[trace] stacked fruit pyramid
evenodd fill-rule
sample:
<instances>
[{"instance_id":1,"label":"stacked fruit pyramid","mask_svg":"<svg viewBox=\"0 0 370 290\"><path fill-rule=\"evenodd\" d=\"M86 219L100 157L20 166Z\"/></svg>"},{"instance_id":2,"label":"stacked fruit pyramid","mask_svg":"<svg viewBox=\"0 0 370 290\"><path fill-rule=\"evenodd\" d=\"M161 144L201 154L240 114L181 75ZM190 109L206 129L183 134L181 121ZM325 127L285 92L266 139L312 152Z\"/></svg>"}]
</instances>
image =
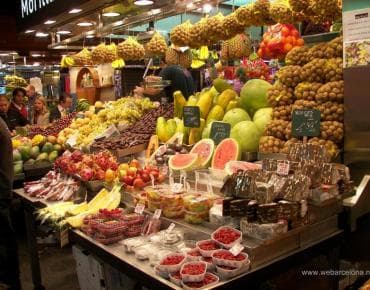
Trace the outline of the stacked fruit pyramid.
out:
<instances>
[{"instance_id":1,"label":"stacked fruit pyramid","mask_svg":"<svg viewBox=\"0 0 370 290\"><path fill-rule=\"evenodd\" d=\"M296 109L318 109L321 113L321 135L307 141L325 146L332 157L336 155L341 147L343 141L344 129L343 119L344 113L344 88L342 64L342 60L343 40L341 36L327 43L318 44L310 48L304 47L294 48L286 57L286 61L289 65L281 69L278 74L278 80L269 91L268 96L268 100L273 109L273 118L266 128L264 134L260 141L259 152L269 153L288 152L290 144L303 141L293 138L291 131L291 121L292 111Z\"/></svg>"}]
</instances>

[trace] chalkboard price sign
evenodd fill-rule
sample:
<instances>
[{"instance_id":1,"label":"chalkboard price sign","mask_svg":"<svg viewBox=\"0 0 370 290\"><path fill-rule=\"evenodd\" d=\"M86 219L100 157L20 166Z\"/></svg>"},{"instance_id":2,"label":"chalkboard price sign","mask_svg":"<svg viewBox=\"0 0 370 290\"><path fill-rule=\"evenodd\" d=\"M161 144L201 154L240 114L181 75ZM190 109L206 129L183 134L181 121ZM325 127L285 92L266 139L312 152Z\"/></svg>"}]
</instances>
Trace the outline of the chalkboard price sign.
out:
<instances>
[{"instance_id":1,"label":"chalkboard price sign","mask_svg":"<svg viewBox=\"0 0 370 290\"><path fill-rule=\"evenodd\" d=\"M199 128L200 126L200 111L198 106L185 106L183 109L183 114L184 126L186 127L195 128Z\"/></svg>"},{"instance_id":2,"label":"chalkboard price sign","mask_svg":"<svg viewBox=\"0 0 370 290\"><path fill-rule=\"evenodd\" d=\"M220 143L223 140L230 137L231 126L229 123L221 122L215 122L217 121L213 122L211 127L210 138L213 139L216 145Z\"/></svg>"},{"instance_id":3,"label":"chalkboard price sign","mask_svg":"<svg viewBox=\"0 0 370 290\"><path fill-rule=\"evenodd\" d=\"M300 137L304 136L311 137L315 137L320 135L320 128L321 114L319 110L313 109L297 109L293 111L292 120L292 135L296 137Z\"/></svg>"}]
</instances>

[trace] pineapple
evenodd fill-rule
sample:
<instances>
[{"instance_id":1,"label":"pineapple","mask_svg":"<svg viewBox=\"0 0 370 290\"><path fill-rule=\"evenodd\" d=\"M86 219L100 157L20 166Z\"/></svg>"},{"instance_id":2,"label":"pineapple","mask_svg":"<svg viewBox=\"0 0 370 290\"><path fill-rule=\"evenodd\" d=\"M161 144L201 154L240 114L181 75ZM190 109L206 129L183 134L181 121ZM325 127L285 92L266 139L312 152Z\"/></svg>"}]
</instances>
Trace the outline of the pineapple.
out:
<instances>
[{"instance_id":1,"label":"pineapple","mask_svg":"<svg viewBox=\"0 0 370 290\"><path fill-rule=\"evenodd\" d=\"M179 52L178 52L174 49L170 47L166 50L165 60L166 64L171 65L175 65L179 64Z\"/></svg>"},{"instance_id":2,"label":"pineapple","mask_svg":"<svg viewBox=\"0 0 370 290\"><path fill-rule=\"evenodd\" d=\"M179 65L180 65L185 68L189 68L191 66L192 60L192 56L191 49L190 51L189 49L184 52L179 54Z\"/></svg>"}]
</instances>

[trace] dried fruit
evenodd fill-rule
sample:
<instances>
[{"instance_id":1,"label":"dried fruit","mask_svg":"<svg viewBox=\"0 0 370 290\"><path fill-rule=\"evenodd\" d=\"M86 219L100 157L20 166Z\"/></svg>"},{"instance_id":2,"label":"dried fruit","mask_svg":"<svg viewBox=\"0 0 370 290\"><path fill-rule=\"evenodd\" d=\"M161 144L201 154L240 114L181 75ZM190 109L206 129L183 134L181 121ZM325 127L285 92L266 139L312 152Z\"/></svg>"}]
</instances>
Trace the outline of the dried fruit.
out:
<instances>
[{"instance_id":1,"label":"dried fruit","mask_svg":"<svg viewBox=\"0 0 370 290\"><path fill-rule=\"evenodd\" d=\"M171 43L177 46L188 46L190 42L190 32L192 28L190 21L187 21L183 23L174 27L171 32L170 35Z\"/></svg>"},{"instance_id":2,"label":"dried fruit","mask_svg":"<svg viewBox=\"0 0 370 290\"><path fill-rule=\"evenodd\" d=\"M288 121L280 120L273 120L266 126L264 134L266 136L272 136L281 140L285 140L285 135L286 135L285 131L288 126L289 122Z\"/></svg>"},{"instance_id":3,"label":"dried fruit","mask_svg":"<svg viewBox=\"0 0 370 290\"><path fill-rule=\"evenodd\" d=\"M268 94L267 96L268 102L272 107L288 105L293 103L295 101L294 90L293 88L285 86L279 81L278 81L268 90Z\"/></svg>"},{"instance_id":4,"label":"dried fruit","mask_svg":"<svg viewBox=\"0 0 370 290\"><path fill-rule=\"evenodd\" d=\"M284 145L284 141L278 138L271 136L262 136L259 142L259 152L264 153L279 153L282 149Z\"/></svg>"},{"instance_id":5,"label":"dried fruit","mask_svg":"<svg viewBox=\"0 0 370 290\"><path fill-rule=\"evenodd\" d=\"M294 104L293 105L292 109L293 111L297 109L316 109L317 105L318 104L314 101L305 100L301 99L303 100L296 100Z\"/></svg>"},{"instance_id":6,"label":"dried fruit","mask_svg":"<svg viewBox=\"0 0 370 290\"><path fill-rule=\"evenodd\" d=\"M321 88L322 84L320 83L316 83L302 82L296 86L294 93L296 98L310 101L314 101L319 89Z\"/></svg>"},{"instance_id":7,"label":"dried fruit","mask_svg":"<svg viewBox=\"0 0 370 290\"><path fill-rule=\"evenodd\" d=\"M221 40L227 39L226 34L226 32L223 25L224 17L220 12L216 15L211 17L207 17L205 23L205 28L203 31L207 36L207 38L210 42L215 43Z\"/></svg>"},{"instance_id":8,"label":"dried fruit","mask_svg":"<svg viewBox=\"0 0 370 290\"><path fill-rule=\"evenodd\" d=\"M185 68L189 68L191 66L192 60L192 54L190 49L189 49L184 52L180 52L179 55L179 65Z\"/></svg>"},{"instance_id":9,"label":"dried fruit","mask_svg":"<svg viewBox=\"0 0 370 290\"><path fill-rule=\"evenodd\" d=\"M168 47L166 51L165 57L165 61L167 65L175 65L179 64L179 55L180 53L176 50L170 47Z\"/></svg>"},{"instance_id":10,"label":"dried fruit","mask_svg":"<svg viewBox=\"0 0 370 290\"><path fill-rule=\"evenodd\" d=\"M330 140L337 144L338 144L342 143L344 135L344 127L343 123L335 121L323 121L325 122L321 122L321 138L325 140Z\"/></svg>"},{"instance_id":11,"label":"dried fruit","mask_svg":"<svg viewBox=\"0 0 370 290\"><path fill-rule=\"evenodd\" d=\"M343 62L342 58L331 58L333 59L328 59L324 68L324 72L325 80L328 82L339 81L343 79Z\"/></svg>"},{"instance_id":12,"label":"dried fruit","mask_svg":"<svg viewBox=\"0 0 370 290\"><path fill-rule=\"evenodd\" d=\"M344 99L344 82L342 79L341 81L329 82L321 86L317 93L316 97L316 101L319 103L332 102L343 103Z\"/></svg>"},{"instance_id":13,"label":"dried fruit","mask_svg":"<svg viewBox=\"0 0 370 290\"><path fill-rule=\"evenodd\" d=\"M294 88L296 86L301 82L301 67L299 66L286 66L279 70L280 71L276 74L279 80L283 85Z\"/></svg>"},{"instance_id":14,"label":"dried fruit","mask_svg":"<svg viewBox=\"0 0 370 290\"><path fill-rule=\"evenodd\" d=\"M317 145L325 146L326 150L326 151L329 155L330 158L332 158L336 157L339 153L339 149L337 145L333 142L329 140L319 139L321 138L316 137L309 139L308 143L311 143Z\"/></svg>"},{"instance_id":15,"label":"dried fruit","mask_svg":"<svg viewBox=\"0 0 370 290\"><path fill-rule=\"evenodd\" d=\"M344 105L342 104L337 103L333 102L326 102L318 105L317 108L321 113L321 120L326 121L338 121L343 122L344 120Z\"/></svg>"},{"instance_id":16,"label":"dried fruit","mask_svg":"<svg viewBox=\"0 0 370 290\"><path fill-rule=\"evenodd\" d=\"M240 33L243 33L245 29L246 26L245 25L240 23L237 19L236 12L234 14L234 12L224 17L223 22L223 31L224 29L226 39L229 39Z\"/></svg>"},{"instance_id":17,"label":"dried fruit","mask_svg":"<svg viewBox=\"0 0 370 290\"><path fill-rule=\"evenodd\" d=\"M325 43L320 43L315 45L310 48L307 54L307 57L308 61L311 61L318 58L319 59L324 59L331 58L335 55L331 54L328 55L327 53L330 53L330 51L327 51L327 44Z\"/></svg>"},{"instance_id":18,"label":"dried fruit","mask_svg":"<svg viewBox=\"0 0 370 290\"><path fill-rule=\"evenodd\" d=\"M91 54L93 62L96 64L100 64L113 62L117 57L117 49L115 44L113 43L109 45L107 45L103 43L101 43L93 50Z\"/></svg>"},{"instance_id":19,"label":"dried fruit","mask_svg":"<svg viewBox=\"0 0 370 290\"><path fill-rule=\"evenodd\" d=\"M92 58L91 53L88 49L84 48L78 53L72 56L73 59L76 66L92 65L93 63L93 62Z\"/></svg>"},{"instance_id":20,"label":"dried fruit","mask_svg":"<svg viewBox=\"0 0 370 290\"><path fill-rule=\"evenodd\" d=\"M146 46L146 51L148 56L163 56L166 54L167 48L167 44L165 39L160 33L156 32L155 32L153 36Z\"/></svg>"},{"instance_id":21,"label":"dried fruit","mask_svg":"<svg viewBox=\"0 0 370 290\"><path fill-rule=\"evenodd\" d=\"M283 24L288 23L293 23L293 12L291 9L287 0L276 0L270 5L270 9L269 12L271 17L275 22Z\"/></svg>"},{"instance_id":22,"label":"dried fruit","mask_svg":"<svg viewBox=\"0 0 370 290\"><path fill-rule=\"evenodd\" d=\"M237 20L239 24L243 25L246 27L252 25L254 15L253 12L253 4L248 4L248 5L240 7L235 11L235 15Z\"/></svg>"},{"instance_id":23,"label":"dried fruit","mask_svg":"<svg viewBox=\"0 0 370 290\"><path fill-rule=\"evenodd\" d=\"M305 65L308 61L307 56L308 51L309 53L309 48L304 46L300 47L296 47L291 50L291 52L290 50L286 56L285 61L287 65L297 65L301 66Z\"/></svg>"},{"instance_id":24,"label":"dried fruit","mask_svg":"<svg viewBox=\"0 0 370 290\"><path fill-rule=\"evenodd\" d=\"M328 44L327 42L326 51L326 55L330 55L333 57L343 57L343 37L341 36L331 40Z\"/></svg>"},{"instance_id":25,"label":"dried fruit","mask_svg":"<svg viewBox=\"0 0 370 290\"><path fill-rule=\"evenodd\" d=\"M251 24L254 26L272 25L276 23L271 17L269 12L270 8L270 1L268 0L256 0L254 3L252 10L253 15L251 20Z\"/></svg>"},{"instance_id":26,"label":"dried fruit","mask_svg":"<svg viewBox=\"0 0 370 290\"><path fill-rule=\"evenodd\" d=\"M309 3L309 1L307 0L289 0L289 3L293 11L298 12L302 12L307 10Z\"/></svg>"},{"instance_id":27,"label":"dried fruit","mask_svg":"<svg viewBox=\"0 0 370 290\"><path fill-rule=\"evenodd\" d=\"M323 83L325 79L325 75L324 70L327 62L326 59L314 59L302 67L301 72L301 77L302 81L313 82Z\"/></svg>"},{"instance_id":28,"label":"dried fruit","mask_svg":"<svg viewBox=\"0 0 370 290\"><path fill-rule=\"evenodd\" d=\"M273 108L272 118L275 120L282 120L289 121L291 120L292 106L293 105L286 105L282 106L278 106Z\"/></svg>"}]
</instances>

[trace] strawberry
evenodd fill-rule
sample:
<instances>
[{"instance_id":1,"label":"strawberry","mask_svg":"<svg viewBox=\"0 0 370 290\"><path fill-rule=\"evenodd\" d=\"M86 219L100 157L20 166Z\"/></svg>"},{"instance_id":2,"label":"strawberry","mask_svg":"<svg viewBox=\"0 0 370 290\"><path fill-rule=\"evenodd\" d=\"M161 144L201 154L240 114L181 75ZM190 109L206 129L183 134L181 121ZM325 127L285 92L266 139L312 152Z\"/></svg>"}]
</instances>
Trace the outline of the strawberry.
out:
<instances>
[{"instance_id":1,"label":"strawberry","mask_svg":"<svg viewBox=\"0 0 370 290\"><path fill-rule=\"evenodd\" d=\"M160 264L163 265L176 265L182 262L185 258L185 256L181 255L170 255L163 259Z\"/></svg>"},{"instance_id":2,"label":"strawberry","mask_svg":"<svg viewBox=\"0 0 370 290\"><path fill-rule=\"evenodd\" d=\"M220 248L216 243L210 240L209 240L199 243L199 248L206 251L216 250Z\"/></svg>"}]
</instances>

